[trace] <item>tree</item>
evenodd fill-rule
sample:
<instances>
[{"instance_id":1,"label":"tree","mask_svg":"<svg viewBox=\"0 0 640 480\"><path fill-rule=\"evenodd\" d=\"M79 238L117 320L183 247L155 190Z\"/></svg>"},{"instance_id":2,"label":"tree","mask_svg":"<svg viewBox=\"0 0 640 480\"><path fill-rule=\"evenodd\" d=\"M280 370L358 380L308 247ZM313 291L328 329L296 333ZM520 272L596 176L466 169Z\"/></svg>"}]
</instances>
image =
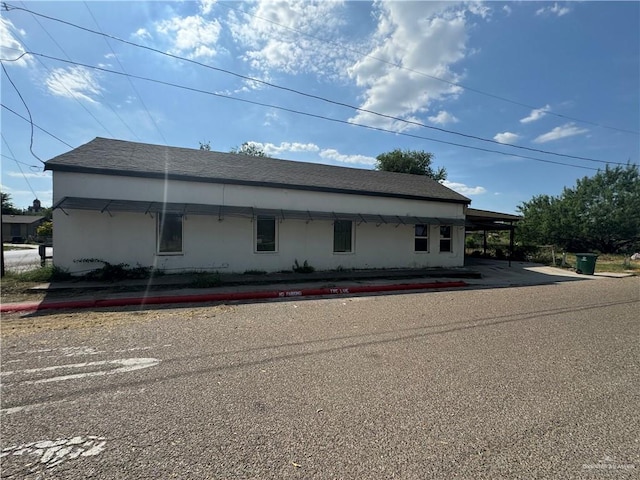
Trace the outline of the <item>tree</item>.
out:
<instances>
[{"instance_id":1,"label":"tree","mask_svg":"<svg viewBox=\"0 0 640 480\"><path fill-rule=\"evenodd\" d=\"M206 141L208 142L199 142L199 149L205 151L209 151L211 150L210 141Z\"/></svg>"},{"instance_id":2,"label":"tree","mask_svg":"<svg viewBox=\"0 0 640 480\"><path fill-rule=\"evenodd\" d=\"M537 196L517 207L524 217L517 226L518 240L525 244L534 245L554 244L569 251L594 250L604 253L629 252L640 248L640 175L637 165L611 167L607 166L604 171L600 171L592 177L585 177L577 181L575 188L565 188L561 196L553 197L546 195Z\"/></svg>"},{"instance_id":3,"label":"tree","mask_svg":"<svg viewBox=\"0 0 640 480\"><path fill-rule=\"evenodd\" d=\"M252 142L245 142L239 147L233 147L230 151L230 153L240 154L261 157L267 157L267 155L263 149L263 148Z\"/></svg>"},{"instance_id":4,"label":"tree","mask_svg":"<svg viewBox=\"0 0 640 480\"><path fill-rule=\"evenodd\" d=\"M53 233L53 222L51 221L46 221L36 228L36 233L38 237L52 237Z\"/></svg>"},{"instance_id":5,"label":"tree","mask_svg":"<svg viewBox=\"0 0 640 480\"><path fill-rule=\"evenodd\" d=\"M376 161L375 170L402 173L406 173L427 176L437 181L442 181L446 179L447 175L445 167L440 167L435 170L431 165L434 154L420 150L407 150L395 149L393 151L381 154L376 157Z\"/></svg>"},{"instance_id":6,"label":"tree","mask_svg":"<svg viewBox=\"0 0 640 480\"><path fill-rule=\"evenodd\" d=\"M1 213L10 215L21 214L22 212L20 209L16 208L11 200L11 195L3 192L0 192L1 202Z\"/></svg>"}]
</instances>

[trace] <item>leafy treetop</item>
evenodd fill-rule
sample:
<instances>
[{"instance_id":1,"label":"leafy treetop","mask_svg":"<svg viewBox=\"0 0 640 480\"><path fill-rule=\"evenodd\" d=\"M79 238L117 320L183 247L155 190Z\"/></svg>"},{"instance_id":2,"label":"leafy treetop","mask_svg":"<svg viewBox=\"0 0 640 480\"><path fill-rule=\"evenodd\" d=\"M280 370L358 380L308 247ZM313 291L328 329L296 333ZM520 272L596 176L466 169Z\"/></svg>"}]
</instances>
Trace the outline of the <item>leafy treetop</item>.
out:
<instances>
[{"instance_id":1,"label":"leafy treetop","mask_svg":"<svg viewBox=\"0 0 640 480\"><path fill-rule=\"evenodd\" d=\"M437 181L444 181L447 177L446 169L442 166L435 169L432 166L433 154L420 150L407 150L395 149L395 150L381 154L376 157L377 161L375 167L376 170L400 173L404 173L427 176Z\"/></svg>"}]
</instances>

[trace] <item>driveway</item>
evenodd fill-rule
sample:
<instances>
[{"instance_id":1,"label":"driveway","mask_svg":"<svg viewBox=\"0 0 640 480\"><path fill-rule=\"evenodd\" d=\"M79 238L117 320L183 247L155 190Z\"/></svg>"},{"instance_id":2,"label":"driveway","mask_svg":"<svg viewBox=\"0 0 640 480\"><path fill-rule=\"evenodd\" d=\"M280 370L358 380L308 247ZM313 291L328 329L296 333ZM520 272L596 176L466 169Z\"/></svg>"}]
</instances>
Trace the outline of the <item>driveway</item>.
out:
<instances>
[{"instance_id":1,"label":"driveway","mask_svg":"<svg viewBox=\"0 0 640 480\"><path fill-rule=\"evenodd\" d=\"M596 281L572 281L534 286L308 300L144 310L85 312L26 316L2 315L2 478L110 479L185 478L415 479L434 478L493 479L510 478L632 478L640 467L638 444L640 384L639 278L607 279Z\"/></svg>"}]
</instances>

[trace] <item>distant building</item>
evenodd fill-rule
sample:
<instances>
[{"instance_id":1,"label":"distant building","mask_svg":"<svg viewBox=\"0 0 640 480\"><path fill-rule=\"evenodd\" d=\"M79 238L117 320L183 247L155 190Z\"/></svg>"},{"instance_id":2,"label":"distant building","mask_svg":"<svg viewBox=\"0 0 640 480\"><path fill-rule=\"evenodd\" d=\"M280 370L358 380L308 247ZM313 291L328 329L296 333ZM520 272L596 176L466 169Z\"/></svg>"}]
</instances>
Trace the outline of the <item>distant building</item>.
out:
<instances>
[{"instance_id":1,"label":"distant building","mask_svg":"<svg viewBox=\"0 0 640 480\"><path fill-rule=\"evenodd\" d=\"M35 199L32 206L28 207L28 211L33 213L37 213L41 211L42 210L41 203L38 199Z\"/></svg>"},{"instance_id":2,"label":"distant building","mask_svg":"<svg viewBox=\"0 0 640 480\"><path fill-rule=\"evenodd\" d=\"M45 221L45 218L41 215L10 215L2 214L2 243L23 243L27 241L35 239L37 235L36 232L37 227Z\"/></svg>"}]
</instances>

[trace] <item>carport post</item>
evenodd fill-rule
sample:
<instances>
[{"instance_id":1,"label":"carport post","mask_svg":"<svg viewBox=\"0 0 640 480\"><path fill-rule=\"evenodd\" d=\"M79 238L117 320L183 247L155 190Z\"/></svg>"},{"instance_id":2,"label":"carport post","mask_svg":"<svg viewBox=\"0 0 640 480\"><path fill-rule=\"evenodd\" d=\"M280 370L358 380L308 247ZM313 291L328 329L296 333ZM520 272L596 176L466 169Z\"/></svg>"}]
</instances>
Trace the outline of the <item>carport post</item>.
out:
<instances>
[{"instance_id":1,"label":"carport post","mask_svg":"<svg viewBox=\"0 0 640 480\"><path fill-rule=\"evenodd\" d=\"M483 230L483 244L484 254L486 257L487 251L487 229Z\"/></svg>"},{"instance_id":2,"label":"carport post","mask_svg":"<svg viewBox=\"0 0 640 480\"><path fill-rule=\"evenodd\" d=\"M4 277L5 275L4 253L4 242L2 230L3 230L2 216L0 212L0 244L2 248L0 252L0 277Z\"/></svg>"}]
</instances>

